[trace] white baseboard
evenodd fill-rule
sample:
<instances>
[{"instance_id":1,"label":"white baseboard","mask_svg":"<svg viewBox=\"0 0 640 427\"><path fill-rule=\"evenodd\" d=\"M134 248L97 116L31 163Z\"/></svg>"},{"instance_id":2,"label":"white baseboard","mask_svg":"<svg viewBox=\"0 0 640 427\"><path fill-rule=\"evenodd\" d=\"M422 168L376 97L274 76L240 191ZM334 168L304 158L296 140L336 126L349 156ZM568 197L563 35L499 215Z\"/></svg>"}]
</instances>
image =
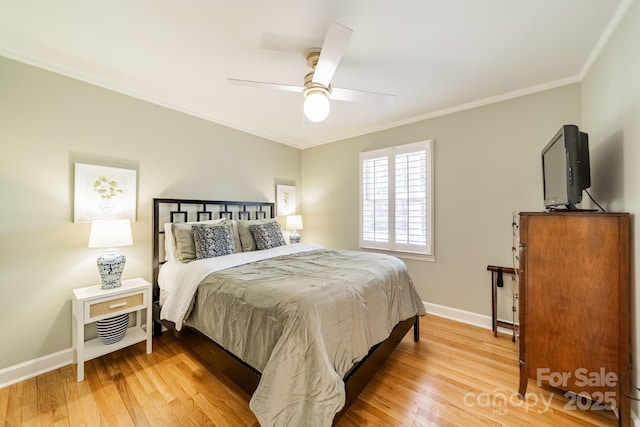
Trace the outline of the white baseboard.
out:
<instances>
[{"instance_id":1,"label":"white baseboard","mask_svg":"<svg viewBox=\"0 0 640 427\"><path fill-rule=\"evenodd\" d=\"M456 321L480 327L485 329L492 330L492 318L489 316L463 310L426 302L423 302L428 313ZM498 330L500 333L511 334L514 332L510 329L498 326Z\"/></svg>"},{"instance_id":2,"label":"white baseboard","mask_svg":"<svg viewBox=\"0 0 640 427\"><path fill-rule=\"evenodd\" d=\"M22 381L32 378L36 376L59 368L73 363L73 348L69 348L64 350L2 369L0 369L0 389Z\"/></svg>"},{"instance_id":3,"label":"white baseboard","mask_svg":"<svg viewBox=\"0 0 640 427\"><path fill-rule=\"evenodd\" d=\"M440 305L426 302L423 302L428 313L464 323L473 325L487 329L492 329L492 318L489 316Z\"/></svg>"}]
</instances>

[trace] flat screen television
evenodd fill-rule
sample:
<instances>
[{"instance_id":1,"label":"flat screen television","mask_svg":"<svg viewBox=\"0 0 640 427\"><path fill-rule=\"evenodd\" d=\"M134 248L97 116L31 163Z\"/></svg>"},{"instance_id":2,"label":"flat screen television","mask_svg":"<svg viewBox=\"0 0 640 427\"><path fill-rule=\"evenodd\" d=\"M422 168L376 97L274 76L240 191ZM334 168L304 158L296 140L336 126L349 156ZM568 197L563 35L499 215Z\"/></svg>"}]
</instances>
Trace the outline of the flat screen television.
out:
<instances>
[{"instance_id":1,"label":"flat screen television","mask_svg":"<svg viewBox=\"0 0 640 427\"><path fill-rule=\"evenodd\" d=\"M544 196L545 207L550 210L556 210L560 209L573 210L577 209L575 205L581 202L583 191L591 186L588 139L588 135L580 131L577 125L563 125L541 152Z\"/></svg>"}]
</instances>

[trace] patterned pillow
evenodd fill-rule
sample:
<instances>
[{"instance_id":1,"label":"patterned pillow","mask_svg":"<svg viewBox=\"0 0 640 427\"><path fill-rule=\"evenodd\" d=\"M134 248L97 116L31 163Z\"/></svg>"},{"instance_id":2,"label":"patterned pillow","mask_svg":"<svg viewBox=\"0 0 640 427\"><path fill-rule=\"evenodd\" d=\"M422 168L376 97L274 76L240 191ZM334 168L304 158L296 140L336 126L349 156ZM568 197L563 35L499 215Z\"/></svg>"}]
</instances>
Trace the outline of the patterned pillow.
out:
<instances>
[{"instance_id":1,"label":"patterned pillow","mask_svg":"<svg viewBox=\"0 0 640 427\"><path fill-rule=\"evenodd\" d=\"M247 251L255 251L257 248L251 231L249 226L254 225L265 224L271 222L276 222L277 220L273 218L264 218L266 219L242 220L238 220L236 221L238 228L239 235L239 239L241 243L241 250L246 252Z\"/></svg>"},{"instance_id":2,"label":"patterned pillow","mask_svg":"<svg viewBox=\"0 0 640 427\"><path fill-rule=\"evenodd\" d=\"M231 224L217 225L200 225L194 224L192 227L195 250L197 260L216 257L235 253L236 251L233 235L233 229Z\"/></svg>"},{"instance_id":3,"label":"patterned pillow","mask_svg":"<svg viewBox=\"0 0 640 427\"><path fill-rule=\"evenodd\" d=\"M277 222L267 222L269 223L262 224L250 225L249 228L254 239L258 250L267 249L284 245L286 244L281 231L280 226Z\"/></svg>"},{"instance_id":4,"label":"patterned pillow","mask_svg":"<svg viewBox=\"0 0 640 427\"><path fill-rule=\"evenodd\" d=\"M197 222L193 221L194 222L172 223L171 226L171 237L173 237L175 248L175 254L178 261L185 263L191 262L196 259L193 234L192 229L193 224L198 224L202 225L205 224L210 225L223 223L226 219L218 219L214 220L210 220ZM166 234L164 239L167 239Z\"/></svg>"}]
</instances>

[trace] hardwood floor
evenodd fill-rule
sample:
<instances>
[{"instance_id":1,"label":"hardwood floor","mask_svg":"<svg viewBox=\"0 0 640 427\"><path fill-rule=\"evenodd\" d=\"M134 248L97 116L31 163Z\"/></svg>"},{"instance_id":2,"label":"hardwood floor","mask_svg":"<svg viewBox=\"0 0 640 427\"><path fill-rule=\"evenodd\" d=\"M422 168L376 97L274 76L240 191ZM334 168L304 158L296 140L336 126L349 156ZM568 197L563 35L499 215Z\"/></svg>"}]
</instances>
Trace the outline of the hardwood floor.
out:
<instances>
[{"instance_id":1,"label":"hardwood floor","mask_svg":"<svg viewBox=\"0 0 640 427\"><path fill-rule=\"evenodd\" d=\"M518 374L516 346L507 334L495 339L490 331L430 315L421 319L421 342L414 343L410 332L338 424L337 427L383 426L499 426L616 425L616 419L610 411L584 411L566 409L567 401L558 390L538 387L530 380L526 401L517 399ZM0 390L0 425L11 426L217 426L259 426L248 406L249 397L228 381L213 376L168 333L154 340L154 352L148 356L142 343L85 363L85 382L76 382L74 364Z\"/></svg>"}]
</instances>

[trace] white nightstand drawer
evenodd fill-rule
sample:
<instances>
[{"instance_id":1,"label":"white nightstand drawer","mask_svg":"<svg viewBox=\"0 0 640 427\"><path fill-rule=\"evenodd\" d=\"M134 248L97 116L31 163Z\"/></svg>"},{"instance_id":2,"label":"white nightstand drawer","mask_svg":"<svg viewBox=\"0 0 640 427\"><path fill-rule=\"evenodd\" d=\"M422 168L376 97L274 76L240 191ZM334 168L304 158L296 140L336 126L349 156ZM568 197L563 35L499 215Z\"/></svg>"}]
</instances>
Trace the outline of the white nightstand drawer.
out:
<instances>
[{"instance_id":1,"label":"white nightstand drawer","mask_svg":"<svg viewBox=\"0 0 640 427\"><path fill-rule=\"evenodd\" d=\"M90 322L95 319L100 318L107 317L121 313L134 311L141 308L145 308L146 304L145 297L146 293L142 291L120 296L114 299L95 301L89 301L85 302L85 321Z\"/></svg>"}]
</instances>

